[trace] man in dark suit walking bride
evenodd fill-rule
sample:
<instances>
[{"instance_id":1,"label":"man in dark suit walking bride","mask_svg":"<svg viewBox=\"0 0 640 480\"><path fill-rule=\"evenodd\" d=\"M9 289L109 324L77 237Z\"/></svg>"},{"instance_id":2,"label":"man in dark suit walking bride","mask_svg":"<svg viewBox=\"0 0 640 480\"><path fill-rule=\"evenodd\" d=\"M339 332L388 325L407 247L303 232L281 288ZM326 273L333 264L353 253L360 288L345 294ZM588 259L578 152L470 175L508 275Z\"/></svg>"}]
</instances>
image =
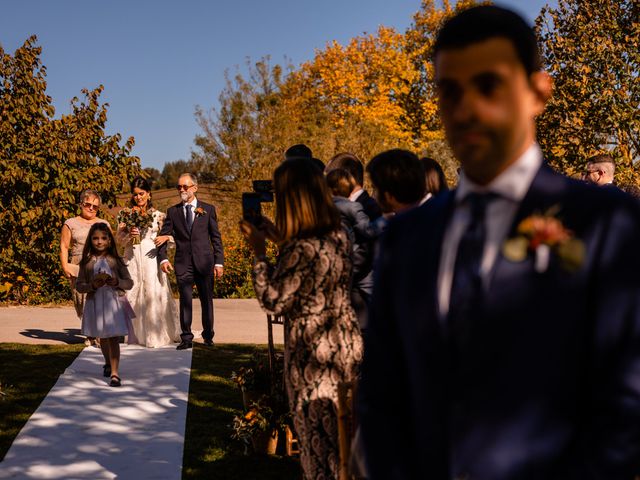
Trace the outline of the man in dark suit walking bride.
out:
<instances>
[{"instance_id":1,"label":"man in dark suit walking bride","mask_svg":"<svg viewBox=\"0 0 640 480\"><path fill-rule=\"evenodd\" d=\"M613 189L602 189L566 178L547 167L536 141L535 120L551 93L551 80L541 69L534 32L518 15L497 6L482 6L466 10L444 24L434 45L434 66L441 116L448 141L464 169L458 187L391 221L380 248L359 393L359 414L371 479L564 480L579 479L630 480L640 473L640 226L640 210L631 197Z\"/></svg>"},{"instance_id":2,"label":"man in dark suit walking bride","mask_svg":"<svg viewBox=\"0 0 640 480\"><path fill-rule=\"evenodd\" d=\"M223 273L223 250L220 232L218 228L216 211L212 205L200 201L195 197L198 187L196 176L185 172L179 178L177 188L180 194L181 202L169 208L163 225L159 235L172 235L176 243L175 272L179 289L180 305L181 342L176 349L180 350L191 348L194 336L191 330L192 318L192 303L193 285L196 285L201 304L203 330L202 335L205 345L212 346L214 334L213 291L214 278L220 278ZM175 269L167 258L167 242L158 249L158 260L163 271L168 272Z\"/></svg>"}]
</instances>

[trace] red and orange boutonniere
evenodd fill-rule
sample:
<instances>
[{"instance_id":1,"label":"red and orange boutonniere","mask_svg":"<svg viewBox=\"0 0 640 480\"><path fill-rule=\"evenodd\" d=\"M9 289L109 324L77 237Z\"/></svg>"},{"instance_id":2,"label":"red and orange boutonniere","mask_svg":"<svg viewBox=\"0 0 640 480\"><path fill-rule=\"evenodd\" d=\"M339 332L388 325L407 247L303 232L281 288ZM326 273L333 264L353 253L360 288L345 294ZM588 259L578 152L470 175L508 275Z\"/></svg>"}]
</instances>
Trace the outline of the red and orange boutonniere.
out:
<instances>
[{"instance_id":1,"label":"red and orange boutonniere","mask_svg":"<svg viewBox=\"0 0 640 480\"><path fill-rule=\"evenodd\" d=\"M198 217L202 216L206 214L206 211L201 207L197 207L194 211L196 217Z\"/></svg>"},{"instance_id":2,"label":"red and orange boutonniere","mask_svg":"<svg viewBox=\"0 0 640 480\"><path fill-rule=\"evenodd\" d=\"M537 272L541 273L547 270L552 251L559 259L562 265L566 270L575 271L583 264L585 255L585 247L582 241L576 238L562 223L554 214L557 208L553 208L544 214L534 214L521 221L517 228L517 236L507 239L503 245L502 250L504 257L513 262L524 261L530 251L535 255L534 267Z\"/></svg>"}]
</instances>

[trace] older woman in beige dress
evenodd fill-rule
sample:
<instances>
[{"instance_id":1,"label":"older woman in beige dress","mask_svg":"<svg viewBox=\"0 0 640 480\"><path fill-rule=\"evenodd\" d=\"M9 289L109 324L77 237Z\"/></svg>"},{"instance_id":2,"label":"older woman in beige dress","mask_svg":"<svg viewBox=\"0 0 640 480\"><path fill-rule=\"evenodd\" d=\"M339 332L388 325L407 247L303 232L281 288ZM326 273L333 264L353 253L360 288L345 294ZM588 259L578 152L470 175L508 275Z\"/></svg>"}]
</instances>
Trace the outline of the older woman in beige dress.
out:
<instances>
[{"instance_id":1,"label":"older woman in beige dress","mask_svg":"<svg viewBox=\"0 0 640 480\"><path fill-rule=\"evenodd\" d=\"M79 199L80 214L65 221L61 230L60 253L61 266L64 274L70 281L74 305L78 318L81 320L84 306L85 294L77 292L75 285L79 271L79 265L87 236L92 225L99 222L109 224L106 220L100 219L97 215L101 205L101 198L97 192L89 188L81 192ZM87 338L86 344L90 345L96 340Z\"/></svg>"}]
</instances>

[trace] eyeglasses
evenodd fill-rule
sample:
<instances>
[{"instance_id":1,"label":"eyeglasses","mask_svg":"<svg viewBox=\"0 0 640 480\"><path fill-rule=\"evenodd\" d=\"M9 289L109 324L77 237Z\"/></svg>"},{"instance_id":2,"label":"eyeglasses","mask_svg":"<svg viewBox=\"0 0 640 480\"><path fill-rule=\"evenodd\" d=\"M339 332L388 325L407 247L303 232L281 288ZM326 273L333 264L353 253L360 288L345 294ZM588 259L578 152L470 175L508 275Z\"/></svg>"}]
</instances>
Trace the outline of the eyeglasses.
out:
<instances>
[{"instance_id":1,"label":"eyeglasses","mask_svg":"<svg viewBox=\"0 0 640 480\"><path fill-rule=\"evenodd\" d=\"M189 190L189 189L195 185L191 184L193 185L182 185L178 184L180 185L176 185L176 189L180 191L184 190L185 191Z\"/></svg>"},{"instance_id":2,"label":"eyeglasses","mask_svg":"<svg viewBox=\"0 0 640 480\"><path fill-rule=\"evenodd\" d=\"M98 211L100 207L101 206L97 205L87 202L81 204L82 207L87 209L89 210L93 210Z\"/></svg>"}]
</instances>

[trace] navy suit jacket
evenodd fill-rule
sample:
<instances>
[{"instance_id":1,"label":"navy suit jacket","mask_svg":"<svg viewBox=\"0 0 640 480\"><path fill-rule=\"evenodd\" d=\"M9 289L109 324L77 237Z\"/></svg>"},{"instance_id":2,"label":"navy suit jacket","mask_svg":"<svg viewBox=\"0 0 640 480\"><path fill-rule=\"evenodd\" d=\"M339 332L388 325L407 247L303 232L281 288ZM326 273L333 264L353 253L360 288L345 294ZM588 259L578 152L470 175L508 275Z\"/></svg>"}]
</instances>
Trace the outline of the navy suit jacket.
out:
<instances>
[{"instance_id":1,"label":"navy suit jacket","mask_svg":"<svg viewBox=\"0 0 640 480\"><path fill-rule=\"evenodd\" d=\"M437 308L437 279L443 235L452 213L454 192L445 193L392 221L385 233L378 260L359 394L359 413L371 479L557 480L585 479L630 480L640 472L640 208L629 196L611 189L601 189L566 178L543 166L538 172L515 217L509 237L514 237L517 225L526 217L559 205L559 218L587 247L583 264L575 273L566 270L552 253L547 271L535 272L533 253L517 264L499 254L481 306L471 321L468 342L455 358Z\"/></svg>"},{"instance_id":2,"label":"navy suit jacket","mask_svg":"<svg viewBox=\"0 0 640 480\"><path fill-rule=\"evenodd\" d=\"M223 264L224 258L221 237L218 227L215 206L197 200L197 209L201 208L206 212L202 215L195 215L191 230L187 228L183 204L180 203L169 208L166 217L159 235L173 235L176 245L176 252L174 262L175 272L179 276L185 272L191 263L199 274L204 275L211 273L215 264ZM158 250L158 263L167 259L167 243L165 242Z\"/></svg>"},{"instance_id":3,"label":"navy suit jacket","mask_svg":"<svg viewBox=\"0 0 640 480\"><path fill-rule=\"evenodd\" d=\"M358 197L355 201L359 203L363 206L364 211L371 221L375 220L383 214L378 204L374 198L370 196L366 190L363 191Z\"/></svg>"}]
</instances>

